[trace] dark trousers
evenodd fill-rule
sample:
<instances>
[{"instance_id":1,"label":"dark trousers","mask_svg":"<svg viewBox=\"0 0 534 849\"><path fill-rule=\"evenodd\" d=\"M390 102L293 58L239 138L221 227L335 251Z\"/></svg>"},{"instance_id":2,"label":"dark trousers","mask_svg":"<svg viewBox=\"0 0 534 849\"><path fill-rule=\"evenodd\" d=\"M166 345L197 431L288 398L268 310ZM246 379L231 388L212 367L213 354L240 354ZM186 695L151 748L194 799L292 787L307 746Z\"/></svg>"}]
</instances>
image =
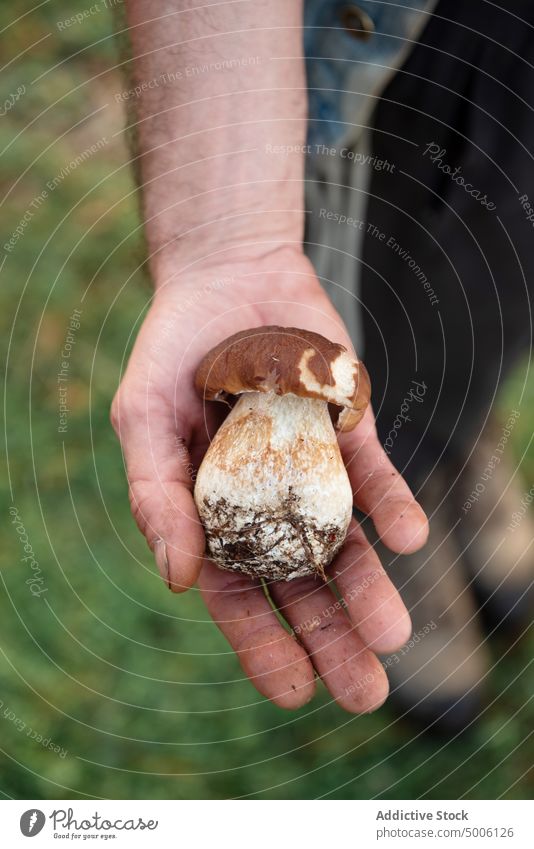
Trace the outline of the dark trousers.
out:
<instances>
[{"instance_id":1,"label":"dark trousers","mask_svg":"<svg viewBox=\"0 0 534 849\"><path fill-rule=\"evenodd\" d=\"M374 171L371 183L363 257L362 293L365 337L364 357L372 378L379 433L394 461L416 487L438 463L452 468L463 462L491 414L499 388L513 365L532 347L532 297L534 286L534 10L532 2L507 2L505 12L482 0L440 2L418 45L384 92L374 117L373 154L396 165L393 170ZM522 409L519 394L515 406Z\"/></svg>"}]
</instances>

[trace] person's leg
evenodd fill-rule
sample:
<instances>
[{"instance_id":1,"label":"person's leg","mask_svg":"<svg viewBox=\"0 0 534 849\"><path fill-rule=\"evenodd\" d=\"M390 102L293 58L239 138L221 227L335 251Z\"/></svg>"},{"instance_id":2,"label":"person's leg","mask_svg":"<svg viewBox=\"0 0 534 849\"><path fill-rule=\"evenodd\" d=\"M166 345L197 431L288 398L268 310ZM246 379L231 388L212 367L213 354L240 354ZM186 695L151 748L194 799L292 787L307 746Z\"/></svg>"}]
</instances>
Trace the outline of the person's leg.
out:
<instances>
[{"instance_id":1,"label":"person's leg","mask_svg":"<svg viewBox=\"0 0 534 849\"><path fill-rule=\"evenodd\" d=\"M487 668L485 638L476 614L473 589L484 584L484 594L512 610L531 580L530 558L511 556L527 542L497 547L495 531L504 536L502 486L509 485L515 470L485 478L486 493L476 520L462 512L466 473L476 482L498 448L480 441L505 375L532 343L531 302L534 285L534 235L527 205L534 197L534 170L529 150L534 131L534 11L526 3L514 2L505 12L480 2L459 5L452 0L443 0L410 57L384 93L374 118L373 155L396 164L393 171L372 172L362 275L364 357L371 376L380 436L395 463L407 476L431 514L431 539L422 554L391 562L391 575L409 603L416 633L430 620L438 624L389 670L393 691L413 714L444 727L459 728L476 716L478 692ZM500 460L501 472L511 457L510 440ZM516 16L527 15L529 22L522 25ZM450 487L463 469L457 487Z\"/></svg>"}]
</instances>

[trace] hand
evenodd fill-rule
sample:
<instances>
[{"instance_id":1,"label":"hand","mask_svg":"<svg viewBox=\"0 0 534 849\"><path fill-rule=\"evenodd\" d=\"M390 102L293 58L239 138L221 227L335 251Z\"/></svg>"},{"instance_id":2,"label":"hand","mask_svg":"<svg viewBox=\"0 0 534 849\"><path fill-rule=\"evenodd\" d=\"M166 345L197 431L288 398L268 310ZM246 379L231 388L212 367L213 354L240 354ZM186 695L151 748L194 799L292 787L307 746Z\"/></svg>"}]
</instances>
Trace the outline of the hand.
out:
<instances>
[{"instance_id":1,"label":"hand","mask_svg":"<svg viewBox=\"0 0 534 849\"><path fill-rule=\"evenodd\" d=\"M283 248L249 261L228 261L161 283L139 334L123 380L112 406L112 423L123 447L133 516L154 553L159 570L171 591L182 592L197 582L209 611L237 654L243 668L259 692L283 708L297 708L313 697L315 669L339 705L356 714L376 709L388 695L387 677L375 653L391 652L406 643L411 631L409 614L358 524L353 520L345 545L328 571L345 605L336 600L331 588L313 577L271 584L267 591L292 630L292 635L280 625L260 582L219 569L203 558L204 537L193 500L194 474L224 413L223 404L203 403L195 394L192 377L201 358L215 344L239 330L262 325L289 325L314 330L351 348L347 332L302 252ZM379 444L370 408L355 431L340 435L339 443L353 489L355 506L370 515L381 539L394 552L412 553L425 543L428 532L426 517Z\"/></svg>"}]
</instances>

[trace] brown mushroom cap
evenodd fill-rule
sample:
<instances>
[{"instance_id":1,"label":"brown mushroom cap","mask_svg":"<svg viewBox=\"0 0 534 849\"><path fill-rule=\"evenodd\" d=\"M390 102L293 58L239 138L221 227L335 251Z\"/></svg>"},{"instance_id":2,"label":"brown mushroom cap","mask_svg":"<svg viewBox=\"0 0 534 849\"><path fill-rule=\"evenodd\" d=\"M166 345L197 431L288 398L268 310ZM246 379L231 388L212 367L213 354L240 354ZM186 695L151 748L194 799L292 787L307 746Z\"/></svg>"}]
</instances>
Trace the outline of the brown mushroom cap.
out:
<instances>
[{"instance_id":1,"label":"brown mushroom cap","mask_svg":"<svg viewBox=\"0 0 534 849\"><path fill-rule=\"evenodd\" d=\"M337 430L347 431L353 429L363 416L370 400L370 383L368 374L362 362L353 358L342 344L331 342L320 334L292 327L264 326L242 331L231 336L210 350L201 361L195 376L195 386L199 395L206 400L223 400L229 395L239 395L245 392L273 392L279 395L290 394L324 400L335 407L334 424Z\"/></svg>"}]
</instances>

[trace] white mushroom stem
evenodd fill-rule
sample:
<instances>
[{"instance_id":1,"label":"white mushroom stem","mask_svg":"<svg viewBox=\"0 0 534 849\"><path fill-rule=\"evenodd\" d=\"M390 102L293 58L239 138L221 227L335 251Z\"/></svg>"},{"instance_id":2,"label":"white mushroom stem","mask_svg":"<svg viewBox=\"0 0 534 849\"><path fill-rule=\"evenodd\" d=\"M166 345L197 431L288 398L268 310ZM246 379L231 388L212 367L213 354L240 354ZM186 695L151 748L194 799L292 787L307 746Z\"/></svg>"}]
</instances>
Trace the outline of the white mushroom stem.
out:
<instances>
[{"instance_id":1,"label":"white mushroom stem","mask_svg":"<svg viewBox=\"0 0 534 849\"><path fill-rule=\"evenodd\" d=\"M215 436L199 470L195 488L195 499L206 533L210 555L221 567L273 579L289 579L318 572L324 575L324 569L344 541L352 513L352 491L339 449L326 402L288 394L280 396L272 392L249 392L242 395Z\"/></svg>"}]
</instances>

